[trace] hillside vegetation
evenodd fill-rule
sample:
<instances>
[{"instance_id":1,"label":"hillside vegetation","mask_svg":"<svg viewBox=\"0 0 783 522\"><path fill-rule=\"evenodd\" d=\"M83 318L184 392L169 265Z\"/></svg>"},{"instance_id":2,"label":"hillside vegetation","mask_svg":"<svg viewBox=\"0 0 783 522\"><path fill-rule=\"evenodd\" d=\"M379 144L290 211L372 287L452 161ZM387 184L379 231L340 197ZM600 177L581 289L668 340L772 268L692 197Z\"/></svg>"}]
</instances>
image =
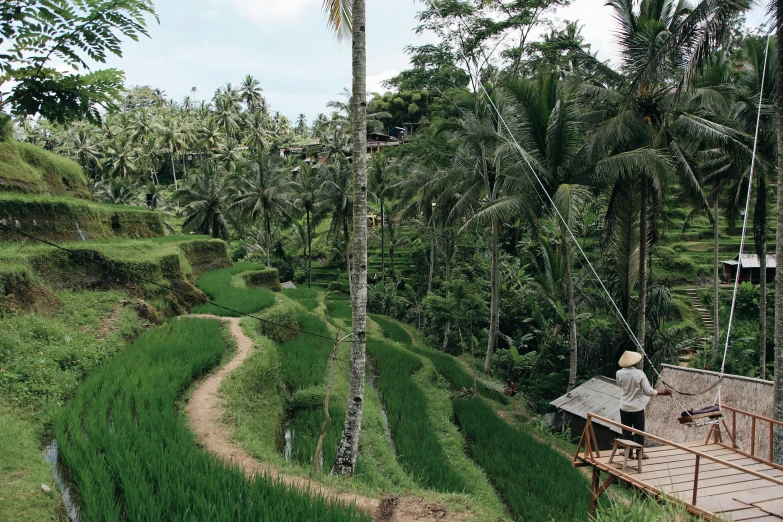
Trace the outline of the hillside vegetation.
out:
<instances>
[{"instance_id":1,"label":"hillside vegetation","mask_svg":"<svg viewBox=\"0 0 783 522\"><path fill-rule=\"evenodd\" d=\"M33 144L16 141L13 136L11 119L0 117L0 191L12 191L26 193L57 195L70 195L80 197L89 197L86 177L81 167L75 162L60 155L49 152Z\"/></svg>"}]
</instances>

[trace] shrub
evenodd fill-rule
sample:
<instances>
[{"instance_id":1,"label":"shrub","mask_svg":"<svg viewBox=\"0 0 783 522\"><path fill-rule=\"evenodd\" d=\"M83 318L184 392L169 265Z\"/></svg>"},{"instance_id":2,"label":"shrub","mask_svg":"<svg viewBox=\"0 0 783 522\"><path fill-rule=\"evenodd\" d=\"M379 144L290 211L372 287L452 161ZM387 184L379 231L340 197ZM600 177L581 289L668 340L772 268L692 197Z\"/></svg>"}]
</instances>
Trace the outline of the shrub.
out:
<instances>
[{"instance_id":1,"label":"shrub","mask_svg":"<svg viewBox=\"0 0 783 522\"><path fill-rule=\"evenodd\" d=\"M256 321L258 332L277 343L283 343L290 340L299 335L300 326L296 318L294 307L289 304L277 307L261 315L262 321Z\"/></svg>"},{"instance_id":2,"label":"shrub","mask_svg":"<svg viewBox=\"0 0 783 522\"><path fill-rule=\"evenodd\" d=\"M548 445L511 427L497 416L481 399L453 399L453 405L456 419L468 442L472 457L488 476L491 482L506 503L514 519L519 521L538 520L552 520L561 521L586 520L589 491L587 481L578 469L573 468L567 458Z\"/></svg>"},{"instance_id":3,"label":"shrub","mask_svg":"<svg viewBox=\"0 0 783 522\"><path fill-rule=\"evenodd\" d=\"M275 296L271 291L264 289L255 289L235 287L232 283L232 276L243 272L263 270L266 266L240 262L233 267L209 271L204 273L196 285L211 298L212 303L231 308L245 314L255 313L271 306L275 303ZM210 314L221 316L238 316L238 314L208 303L193 308L193 313Z\"/></svg>"},{"instance_id":4,"label":"shrub","mask_svg":"<svg viewBox=\"0 0 783 522\"><path fill-rule=\"evenodd\" d=\"M322 520L344 521L369 519L350 508L332 505L319 497L310 498L309 493L291 490L281 483L259 476L248 478L235 466L225 464L216 457L197 448L195 439L174 406L177 398L192 379L204 373L220 361L225 346L218 321L185 319L145 332L131 348L94 372L56 420L55 431L63 459L79 492L82 520L169 520L183 517L194 520L232 521L237 520L277 520L281 521Z\"/></svg>"}]
</instances>

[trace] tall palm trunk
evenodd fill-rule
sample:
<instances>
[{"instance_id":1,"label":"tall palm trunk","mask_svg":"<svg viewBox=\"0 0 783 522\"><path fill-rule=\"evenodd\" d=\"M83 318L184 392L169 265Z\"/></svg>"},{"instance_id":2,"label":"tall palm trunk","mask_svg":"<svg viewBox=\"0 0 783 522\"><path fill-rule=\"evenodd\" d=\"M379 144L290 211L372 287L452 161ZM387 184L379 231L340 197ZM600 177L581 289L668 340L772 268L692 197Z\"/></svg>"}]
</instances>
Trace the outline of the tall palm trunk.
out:
<instances>
[{"instance_id":1,"label":"tall palm trunk","mask_svg":"<svg viewBox=\"0 0 783 522\"><path fill-rule=\"evenodd\" d=\"M435 241L434 226L432 232L430 248L429 272L428 277L427 293L429 294L431 292L434 273L435 247Z\"/></svg>"},{"instance_id":2,"label":"tall palm trunk","mask_svg":"<svg viewBox=\"0 0 783 522\"><path fill-rule=\"evenodd\" d=\"M311 275L312 263L312 237L311 230L310 213L310 209L306 210L307 230L307 235L308 251L307 255L308 275L308 287L312 287L312 279Z\"/></svg>"},{"instance_id":3,"label":"tall palm trunk","mask_svg":"<svg viewBox=\"0 0 783 522\"><path fill-rule=\"evenodd\" d=\"M562 232L562 241L564 261L564 267L567 297L570 362L569 369L569 378L567 390L569 392L574 388L576 384L578 357L577 330L577 326L571 262L570 248L565 233L565 229Z\"/></svg>"},{"instance_id":4,"label":"tall palm trunk","mask_svg":"<svg viewBox=\"0 0 783 522\"><path fill-rule=\"evenodd\" d=\"M267 267L271 266L270 256L271 250L271 229L269 217L267 209L265 207L264 212L264 220L266 240L266 263Z\"/></svg>"},{"instance_id":5,"label":"tall palm trunk","mask_svg":"<svg viewBox=\"0 0 783 522\"><path fill-rule=\"evenodd\" d=\"M714 285L713 308L713 321L714 325L713 336L713 350L712 363L714 369L719 359L720 349L719 306L720 271L719 250L719 199L717 189L716 190L713 214L714 240Z\"/></svg>"},{"instance_id":6,"label":"tall palm trunk","mask_svg":"<svg viewBox=\"0 0 783 522\"><path fill-rule=\"evenodd\" d=\"M778 172L777 181L776 222L776 263L778 272L783 266L783 74L779 74L783 69L783 6L779 0L776 4L776 37L778 68L778 73L775 80L776 85L775 106ZM776 420L783 421L783 276L776 272L775 301L775 355L774 396L773 415ZM783 464L783 428L776 425L774 435L774 461L779 464Z\"/></svg>"},{"instance_id":7,"label":"tall palm trunk","mask_svg":"<svg viewBox=\"0 0 783 522\"><path fill-rule=\"evenodd\" d=\"M353 292L352 281L352 274L350 258L350 242L348 224L347 219L343 215L343 228L344 250L346 269L349 287L349 291L352 293Z\"/></svg>"},{"instance_id":8,"label":"tall palm trunk","mask_svg":"<svg viewBox=\"0 0 783 522\"><path fill-rule=\"evenodd\" d=\"M490 373L492 365L492 358L494 354L499 324L499 303L500 299L499 292L499 225L495 221L492 225L491 264L491 306L489 335L487 351L484 368L485 372Z\"/></svg>"},{"instance_id":9,"label":"tall palm trunk","mask_svg":"<svg viewBox=\"0 0 783 522\"><path fill-rule=\"evenodd\" d=\"M759 291L759 374L760 379L766 379L766 373L767 315L767 285L766 268L767 244L766 240L767 224L766 184L762 175L758 177L758 191L754 213L754 240L756 247L756 252L759 258L760 268Z\"/></svg>"},{"instance_id":10,"label":"tall palm trunk","mask_svg":"<svg viewBox=\"0 0 783 522\"><path fill-rule=\"evenodd\" d=\"M178 186L175 168L175 164L173 155L173 151L174 150L170 149L170 157L172 168L172 172L175 186L175 190L178 190Z\"/></svg>"},{"instance_id":11,"label":"tall palm trunk","mask_svg":"<svg viewBox=\"0 0 783 522\"><path fill-rule=\"evenodd\" d=\"M640 217L639 224L640 228L639 247L639 298L637 324L637 337L639 344L636 351L643 352L645 347L646 325L646 303L647 271L648 223L648 209L649 205L648 196L648 180L646 175L642 175L640 197ZM644 359L639 362L639 367L643 367Z\"/></svg>"},{"instance_id":12,"label":"tall palm trunk","mask_svg":"<svg viewBox=\"0 0 783 522\"><path fill-rule=\"evenodd\" d=\"M380 197L381 215L381 245L382 267L382 279L383 287L385 288L386 277L385 260L385 210L384 199Z\"/></svg>"},{"instance_id":13,"label":"tall palm trunk","mask_svg":"<svg viewBox=\"0 0 783 522\"><path fill-rule=\"evenodd\" d=\"M352 302L352 323L353 335L348 404L346 411L344 431L333 469L334 474L353 474L358 453L361 428L365 385L366 313L367 281L367 166L366 143L366 31L365 0L354 0L352 14L353 48L353 58L352 62L354 117L352 123L353 141L354 203L354 269L351 298Z\"/></svg>"}]
</instances>

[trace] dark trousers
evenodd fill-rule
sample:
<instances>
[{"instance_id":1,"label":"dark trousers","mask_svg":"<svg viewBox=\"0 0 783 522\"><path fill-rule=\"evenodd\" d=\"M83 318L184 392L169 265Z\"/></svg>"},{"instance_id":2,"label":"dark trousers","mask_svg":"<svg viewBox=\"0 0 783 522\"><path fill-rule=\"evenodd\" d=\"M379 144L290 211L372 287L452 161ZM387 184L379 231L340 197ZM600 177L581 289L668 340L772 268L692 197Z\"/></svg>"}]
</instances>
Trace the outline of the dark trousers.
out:
<instances>
[{"instance_id":1,"label":"dark trousers","mask_svg":"<svg viewBox=\"0 0 783 522\"><path fill-rule=\"evenodd\" d=\"M645 411L643 410L632 412L628 412L621 410L620 413L621 422L624 427L627 426L643 431L645 427ZM643 446L644 446L644 437L642 436L623 429L622 434L623 439L631 440Z\"/></svg>"}]
</instances>

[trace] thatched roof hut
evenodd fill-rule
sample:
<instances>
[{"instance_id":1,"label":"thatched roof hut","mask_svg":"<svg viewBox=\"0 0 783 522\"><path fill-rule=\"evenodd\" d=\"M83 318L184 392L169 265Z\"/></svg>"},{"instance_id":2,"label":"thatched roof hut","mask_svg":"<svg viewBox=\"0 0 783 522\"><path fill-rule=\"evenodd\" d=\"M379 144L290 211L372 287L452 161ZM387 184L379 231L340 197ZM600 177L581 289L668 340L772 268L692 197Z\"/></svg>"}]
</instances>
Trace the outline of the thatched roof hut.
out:
<instances>
[{"instance_id":1,"label":"thatched roof hut","mask_svg":"<svg viewBox=\"0 0 783 522\"><path fill-rule=\"evenodd\" d=\"M705 407L715 403L718 391L718 386L697 396L685 396L674 393L681 406L671 398L663 397L650 401L646 415L646 430L650 433L674 442L704 441L710 426L688 427L679 423L677 419L684 407L688 409ZM733 375L725 375L720 387L722 404L759 415L771 418L773 413L773 382ZM704 390L717 381L720 373L703 370L667 365L663 365L661 373L664 380L676 390L688 393L692 393ZM738 415L736 425L738 446L745 451L750 451L751 422L749 417ZM757 422L755 449L757 455L767 456L769 449L768 423ZM731 412L723 412L727 425L731 426ZM663 389L663 384L658 381L656 389ZM724 429L724 442L730 444L730 440L726 438Z\"/></svg>"}]
</instances>

